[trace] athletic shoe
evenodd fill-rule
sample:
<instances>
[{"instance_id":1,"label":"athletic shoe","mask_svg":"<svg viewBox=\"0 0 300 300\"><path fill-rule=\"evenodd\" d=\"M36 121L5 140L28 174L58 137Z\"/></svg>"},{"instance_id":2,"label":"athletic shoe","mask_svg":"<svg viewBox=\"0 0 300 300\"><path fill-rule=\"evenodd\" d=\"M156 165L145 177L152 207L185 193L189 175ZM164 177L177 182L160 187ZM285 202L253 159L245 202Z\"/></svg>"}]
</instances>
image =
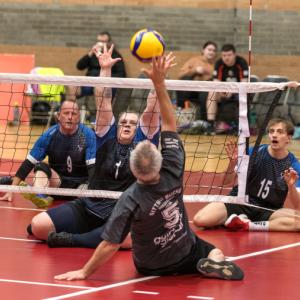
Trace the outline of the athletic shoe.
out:
<instances>
[{"instance_id":1,"label":"athletic shoe","mask_svg":"<svg viewBox=\"0 0 300 300\"><path fill-rule=\"evenodd\" d=\"M0 177L0 185L11 185L12 183L12 177L10 176L2 176L4 177Z\"/></svg>"},{"instance_id":2,"label":"athletic shoe","mask_svg":"<svg viewBox=\"0 0 300 300\"><path fill-rule=\"evenodd\" d=\"M50 232L48 235L47 243L49 248L64 247L74 247L73 236L73 234L65 232L55 233L57 232Z\"/></svg>"},{"instance_id":3,"label":"athletic shoe","mask_svg":"<svg viewBox=\"0 0 300 300\"><path fill-rule=\"evenodd\" d=\"M213 124L210 124L205 128L204 133L205 135L212 136L216 135L216 133L215 128Z\"/></svg>"},{"instance_id":4,"label":"athletic shoe","mask_svg":"<svg viewBox=\"0 0 300 300\"><path fill-rule=\"evenodd\" d=\"M219 123L218 121L215 129L218 134L227 133L233 128L228 124L226 122L220 121Z\"/></svg>"},{"instance_id":5,"label":"athletic shoe","mask_svg":"<svg viewBox=\"0 0 300 300\"><path fill-rule=\"evenodd\" d=\"M32 230L32 228L31 224L29 224L26 229L28 234L31 235L33 235Z\"/></svg>"},{"instance_id":6,"label":"athletic shoe","mask_svg":"<svg viewBox=\"0 0 300 300\"><path fill-rule=\"evenodd\" d=\"M224 225L224 226L230 230L235 231L249 231L249 224L250 220L248 219L246 215L240 215L232 214L226 221Z\"/></svg>"},{"instance_id":7,"label":"athletic shoe","mask_svg":"<svg viewBox=\"0 0 300 300\"><path fill-rule=\"evenodd\" d=\"M197 270L203 275L207 277L217 278L221 279L230 280L241 280L245 277L243 272L237 265L230 261L225 261L217 262L211 259L205 258L198 260L197 266Z\"/></svg>"},{"instance_id":8,"label":"athletic shoe","mask_svg":"<svg viewBox=\"0 0 300 300\"><path fill-rule=\"evenodd\" d=\"M24 198L30 201L34 204L39 208L46 208L52 204L54 199L52 197L41 194L35 194L26 193L22 194Z\"/></svg>"}]
</instances>

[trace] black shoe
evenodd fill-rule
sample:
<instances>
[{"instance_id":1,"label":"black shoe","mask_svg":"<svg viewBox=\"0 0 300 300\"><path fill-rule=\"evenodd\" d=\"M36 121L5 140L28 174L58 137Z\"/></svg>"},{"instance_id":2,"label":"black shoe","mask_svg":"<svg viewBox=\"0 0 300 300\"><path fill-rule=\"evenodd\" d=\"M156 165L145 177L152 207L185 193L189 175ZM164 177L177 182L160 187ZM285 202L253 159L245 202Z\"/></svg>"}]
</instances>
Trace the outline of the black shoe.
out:
<instances>
[{"instance_id":1,"label":"black shoe","mask_svg":"<svg viewBox=\"0 0 300 300\"><path fill-rule=\"evenodd\" d=\"M27 227L27 232L29 235L33 235L32 230L31 224L30 223Z\"/></svg>"},{"instance_id":2,"label":"black shoe","mask_svg":"<svg viewBox=\"0 0 300 300\"><path fill-rule=\"evenodd\" d=\"M212 136L216 135L216 133L215 128L213 124L210 124L205 128L204 133L204 134L208 136Z\"/></svg>"},{"instance_id":3,"label":"black shoe","mask_svg":"<svg viewBox=\"0 0 300 300\"><path fill-rule=\"evenodd\" d=\"M74 247L73 236L73 234L65 232L55 233L57 232L50 232L48 235L47 243L49 248L62 247Z\"/></svg>"},{"instance_id":4,"label":"black shoe","mask_svg":"<svg viewBox=\"0 0 300 300\"><path fill-rule=\"evenodd\" d=\"M2 176L4 177L0 177L0 185L11 185L12 183L12 177L10 176Z\"/></svg>"},{"instance_id":5,"label":"black shoe","mask_svg":"<svg viewBox=\"0 0 300 300\"><path fill-rule=\"evenodd\" d=\"M202 259L200 259L197 264L197 269L203 276L230 280L241 280L245 277L243 272L237 265L230 261L225 261L217 262L213 260L206 258Z\"/></svg>"}]
</instances>

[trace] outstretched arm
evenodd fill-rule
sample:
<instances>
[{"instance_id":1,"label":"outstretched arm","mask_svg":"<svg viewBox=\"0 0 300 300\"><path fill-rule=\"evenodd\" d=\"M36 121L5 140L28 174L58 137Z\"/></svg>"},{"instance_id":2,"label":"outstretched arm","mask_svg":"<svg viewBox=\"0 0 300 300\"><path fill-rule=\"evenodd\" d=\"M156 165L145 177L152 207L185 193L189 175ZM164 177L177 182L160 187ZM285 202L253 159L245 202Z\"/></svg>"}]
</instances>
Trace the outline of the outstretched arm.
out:
<instances>
[{"instance_id":1,"label":"outstretched arm","mask_svg":"<svg viewBox=\"0 0 300 300\"><path fill-rule=\"evenodd\" d=\"M160 122L160 113L159 104L155 90L150 90L147 100L147 105L141 116L140 121L140 125L143 132L148 138L152 138L155 133L159 130Z\"/></svg>"},{"instance_id":2,"label":"outstretched arm","mask_svg":"<svg viewBox=\"0 0 300 300\"><path fill-rule=\"evenodd\" d=\"M97 109L95 130L97 135L103 136L106 131L110 127L113 116L112 107L112 89L109 87L95 87L95 93L96 109ZM100 73L100 77L111 77L111 69L113 65L117 62L121 60L121 58L117 58L113 59L112 56L113 48L113 44L108 51L106 44L104 44L103 53L95 49L95 55L97 56L101 69Z\"/></svg>"},{"instance_id":3,"label":"outstretched arm","mask_svg":"<svg viewBox=\"0 0 300 300\"><path fill-rule=\"evenodd\" d=\"M69 281L74 280L83 280L87 278L114 255L118 250L120 246L119 244L113 244L108 242L104 240L99 245L94 252L92 256L84 266L83 268L75 271L71 271L60 275L55 276L55 279L60 280L65 280Z\"/></svg>"},{"instance_id":4,"label":"outstretched arm","mask_svg":"<svg viewBox=\"0 0 300 300\"><path fill-rule=\"evenodd\" d=\"M176 121L173 106L166 88L165 83L166 74L171 67L175 65L174 60L175 62L175 56L171 53L166 56L154 58L152 59L152 63L151 67L147 69L143 69L143 72L152 80L157 96L161 114L162 124L162 131L171 131L176 132Z\"/></svg>"}]
</instances>

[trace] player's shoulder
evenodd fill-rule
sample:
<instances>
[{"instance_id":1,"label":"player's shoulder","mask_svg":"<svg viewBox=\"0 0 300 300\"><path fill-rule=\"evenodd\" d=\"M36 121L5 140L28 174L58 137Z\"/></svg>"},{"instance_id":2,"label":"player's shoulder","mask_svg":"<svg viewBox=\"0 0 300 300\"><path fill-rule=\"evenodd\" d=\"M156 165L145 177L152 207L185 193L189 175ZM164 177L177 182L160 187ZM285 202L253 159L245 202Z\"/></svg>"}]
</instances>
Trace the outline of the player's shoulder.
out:
<instances>
[{"instance_id":1,"label":"player's shoulder","mask_svg":"<svg viewBox=\"0 0 300 300\"><path fill-rule=\"evenodd\" d=\"M95 136L95 134L94 130L87 126L87 125L80 123L79 126L79 132L81 132L85 134L86 135L91 136Z\"/></svg>"},{"instance_id":2,"label":"player's shoulder","mask_svg":"<svg viewBox=\"0 0 300 300\"><path fill-rule=\"evenodd\" d=\"M46 130L43 134L43 136L47 137L47 136L51 137L52 136L57 132L59 131L59 124L56 124L52 126Z\"/></svg>"},{"instance_id":3,"label":"player's shoulder","mask_svg":"<svg viewBox=\"0 0 300 300\"><path fill-rule=\"evenodd\" d=\"M292 164L299 164L299 160L297 158L293 153L289 151L289 156L291 160Z\"/></svg>"}]
</instances>

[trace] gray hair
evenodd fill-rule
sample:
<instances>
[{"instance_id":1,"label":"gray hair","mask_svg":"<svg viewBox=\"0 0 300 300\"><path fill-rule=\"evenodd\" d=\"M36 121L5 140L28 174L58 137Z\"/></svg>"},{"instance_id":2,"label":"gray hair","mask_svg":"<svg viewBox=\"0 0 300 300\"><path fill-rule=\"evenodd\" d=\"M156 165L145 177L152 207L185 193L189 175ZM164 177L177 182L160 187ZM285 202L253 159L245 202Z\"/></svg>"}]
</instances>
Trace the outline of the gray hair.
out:
<instances>
[{"instance_id":1,"label":"gray hair","mask_svg":"<svg viewBox=\"0 0 300 300\"><path fill-rule=\"evenodd\" d=\"M137 178L141 177L145 178L146 177L150 179L158 174L161 168L162 164L162 156L160 152L150 141L146 140L139 143L136 147L131 153L130 158L130 167L133 173Z\"/></svg>"}]
</instances>

